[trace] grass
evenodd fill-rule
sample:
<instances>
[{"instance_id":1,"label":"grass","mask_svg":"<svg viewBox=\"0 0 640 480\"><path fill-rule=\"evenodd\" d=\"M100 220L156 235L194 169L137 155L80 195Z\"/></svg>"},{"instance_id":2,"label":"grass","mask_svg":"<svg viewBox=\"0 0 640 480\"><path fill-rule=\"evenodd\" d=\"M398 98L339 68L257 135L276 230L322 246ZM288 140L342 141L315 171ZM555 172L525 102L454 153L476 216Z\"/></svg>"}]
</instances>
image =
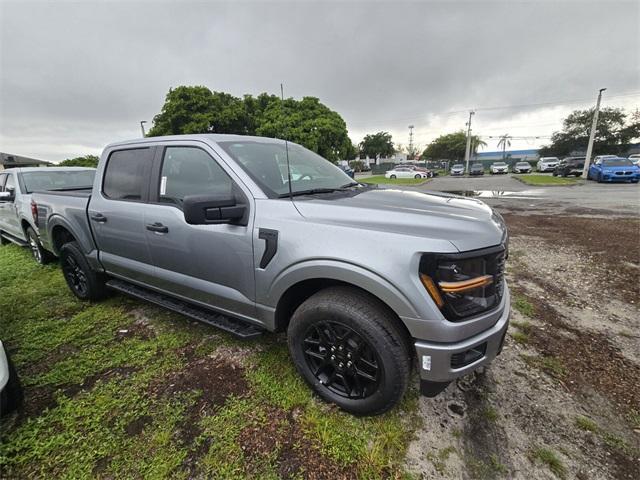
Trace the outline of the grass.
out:
<instances>
[{"instance_id":1,"label":"grass","mask_svg":"<svg viewBox=\"0 0 640 480\"><path fill-rule=\"evenodd\" d=\"M578 416L575 420L576 426L582 430L597 433L599 429L598 425L592 420L586 417Z\"/></svg>"},{"instance_id":2,"label":"grass","mask_svg":"<svg viewBox=\"0 0 640 480\"><path fill-rule=\"evenodd\" d=\"M528 343L529 339L528 335L526 333L519 331L517 331L512 333L512 338L518 343L523 345Z\"/></svg>"},{"instance_id":3,"label":"grass","mask_svg":"<svg viewBox=\"0 0 640 480\"><path fill-rule=\"evenodd\" d=\"M491 454L486 461L475 457L468 457L466 460L466 464L471 478L476 479L492 479L498 476L503 476L508 473L508 469L499 459L496 454Z\"/></svg>"},{"instance_id":4,"label":"grass","mask_svg":"<svg viewBox=\"0 0 640 480\"><path fill-rule=\"evenodd\" d=\"M523 360L530 366L541 369L555 378L562 379L566 374L566 370L559 358L549 355L538 356L522 355Z\"/></svg>"},{"instance_id":5,"label":"grass","mask_svg":"<svg viewBox=\"0 0 640 480\"><path fill-rule=\"evenodd\" d=\"M446 462L452 453L456 453L456 449L452 446L450 446L440 449L437 453L429 452L426 457L431 461L434 466L435 470L441 475L445 475L446 471Z\"/></svg>"},{"instance_id":6,"label":"grass","mask_svg":"<svg viewBox=\"0 0 640 480\"><path fill-rule=\"evenodd\" d=\"M486 420L490 422L494 422L498 419L498 415L497 411L493 406L489 405L482 411L482 415Z\"/></svg>"},{"instance_id":7,"label":"grass","mask_svg":"<svg viewBox=\"0 0 640 480\"><path fill-rule=\"evenodd\" d=\"M383 175L376 175L371 177L359 178L357 180L358 182L372 184L379 184L402 185L420 185L429 181L429 179L402 178L391 179L387 178Z\"/></svg>"},{"instance_id":8,"label":"grass","mask_svg":"<svg viewBox=\"0 0 640 480\"><path fill-rule=\"evenodd\" d=\"M517 293L513 293L512 300L512 306L518 311L524 315L528 317L533 317L535 313L535 309L533 305L524 295Z\"/></svg>"},{"instance_id":9,"label":"grass","mask_svg":"<svg viewBox=\"0 0 640 480\"><path fill-rule=\"evenodd\" d=\"M564 177L555 177L551 175L531 174L532 175L518 176L514 176L512 177L528 185L537 186L561 186L574 185L579 183L579 180L574 178Z\"/></svg>"},{"instance_id":10,"label":"grass","mask_svg":"<svg viewBox=\"0 0 640 480\"><path fill-rule=\"evenodd\" d=\"M531 451L530 456L533 460L537 460L547 466L552 473L557 477L561 479L565 479L567 475L567 470L559 457L553 450L543 447L538 447Z\"/></svg>"},{"instance_id":11,"label":"grass","mask_svg":"<svg viewBox=\"0 0 640 480\"><path fill-rule=\"evenodd\" d=\"M78 478L101 477L124 478L277 478L282 455L306 448L321 465L330 465L361 478L405 477L402 464L406 449L417 423L417 392L412 388L398 407L387 414L372 418L357 418L318 401L297 374L289 358L283 338L267 334L259 341L241 342L213 328L192 322L181 316L118 295L100 303L80 303L68 290L57 265L42 267L33 262L27 250L12 246L0 247L0 330L5 347L11 354L26 390L25 413L0 422L0 462L4 478ZM245 378L246 392L226 397L216 408L199 408L204 396L197 383L194 388L167 394L166 381L186 375L192 362L210 362L217 349L243 348L244 373L234 374L233 381ZM255 427L267 437L294 426L302 433L294 439L282 434L266 454L242 448L239 439L245 428ZM120 330L134 331L141 317L145 319L144 334L120 335ZM303 456L302 468L314 469ZM142 425L132 433L132 425Z\"/></svg>"}]
</instances>

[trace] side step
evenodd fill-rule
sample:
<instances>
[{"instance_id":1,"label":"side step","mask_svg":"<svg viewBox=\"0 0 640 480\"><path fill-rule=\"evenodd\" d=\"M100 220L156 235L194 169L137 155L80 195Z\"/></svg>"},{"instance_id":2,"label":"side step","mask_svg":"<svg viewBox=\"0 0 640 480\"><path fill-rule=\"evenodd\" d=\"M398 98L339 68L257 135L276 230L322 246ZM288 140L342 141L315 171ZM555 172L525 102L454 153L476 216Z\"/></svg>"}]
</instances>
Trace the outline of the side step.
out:
<instances>
[{"instance_id":1,"label":"side step","mask_svg":"<svg viewBox=\"0 0 640 480\"><path fill-rule=\"evenodd\" d=\"M230 318L200 307L192 305L188 303L118 279L112 279L106 282L106 286L121 293L149 302L226 331L238 337L245 339L253 338L261 335L262 329L250 323Z\"/></svg>"},{"instance_id":2,"label":"side step","mask_svg":"<svg viewBox=\"0 0 640 480\"><path fill-rule=\"evenodd\" d=\"M29 245L28 242L19 239L7 233L1 231L0 236L0 237L15 244L19 246L24 247Z\"/></svg>"}]
</instances>

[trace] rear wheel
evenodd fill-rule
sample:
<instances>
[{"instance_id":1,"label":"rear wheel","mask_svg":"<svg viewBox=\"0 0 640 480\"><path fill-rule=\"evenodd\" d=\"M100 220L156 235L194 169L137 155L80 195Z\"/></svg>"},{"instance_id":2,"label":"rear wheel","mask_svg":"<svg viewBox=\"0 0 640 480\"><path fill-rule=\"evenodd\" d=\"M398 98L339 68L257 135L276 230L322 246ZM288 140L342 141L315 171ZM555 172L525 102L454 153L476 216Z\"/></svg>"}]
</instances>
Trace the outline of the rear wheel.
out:
<instances>
[{"instance_id":1,"label":"rear wheel","mask_svg":"<svg viewBox=\"0 0 640 480\"><path fill-rule=\"evenodd\" d=\"M42 265L49 263L54 260L55 257L43 248L38 236L32 227L27 227L26 234L27 238L32 255L36 262Z\"/></svg>"},{"instance_id":2,"label":"rear wheel","mask_svg":"<svg viewBox=\"0 0 640 480\"><path fill-rule=\"evenodd\" d=\"M416 179L418 179L422 178L420 174L416 174L414 177Z\"/></svg>"},{"instance_id":3,"label":"rear wheel","mask_svg":"<svg viewBox=\"0 0 640 480\"><path fill-rule=\"evenodd\" d=\"M64 277L69 287L76 296L82 300L99 300L107 296L108 292L105 285L105 279L104 275L94 271L89 265L83 253L75 241L64 244L60 251L60 261Z\"/></svg>"},{"instance_id":4,"label":"rear wheel","mask_svg":"<svg viewBox=\"0 0 640 480\"><path fill-rule=\"evenodd\" d=\"M392 175L394 174L390 175L391 180L392 179L395 179L396 177L396 175Z\"/></svg>"},{"instance_id":5,"label":"rear wheel","mask_svg":"<svg viewBox=\"0 0 640 480\"><path fill-rule=\"evenodd\" d=\"M376 299L366 293L352 287L333 287L321 291L309 298L295 311L288 328L288 344L290 353L299 372L320 397L351 413L363 415L377 415L389 410L400 400L407 388L410 369L410 356L406 339L397 327L392 313Z\"/></svg>"}]
</instances>

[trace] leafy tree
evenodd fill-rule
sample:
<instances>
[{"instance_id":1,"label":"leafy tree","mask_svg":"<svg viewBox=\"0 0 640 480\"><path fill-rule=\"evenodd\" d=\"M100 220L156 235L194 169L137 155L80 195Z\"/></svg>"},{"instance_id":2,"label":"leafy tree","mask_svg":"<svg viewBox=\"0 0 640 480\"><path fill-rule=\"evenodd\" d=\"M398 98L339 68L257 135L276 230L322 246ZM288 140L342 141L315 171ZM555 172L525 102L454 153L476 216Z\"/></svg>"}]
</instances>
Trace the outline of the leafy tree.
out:
<instances>
[{"instance_id":1,"label":"leafy tree","mask_svg":"<svg viewBox=\"0 0 640 480\"><path fill-rule=\"evenodd\" d=\"M83 156L67 159L56 165L58 166L62 166L69 167L67 166L89 167L96 168L99 160L99 157L95 155L86 155Z\"/></svg>"},{"instance_id":2,"label":"leafy tree","mask_svg":"<svg viewBox=\"0 0 640 480\"><path fill-rule=\"evenodd\" d=\"M460 160L464 159L466 148L467 137L465 131L461 130L460 131L439 136L428 145L422 154L421 158L426 159L439 159ZM471 135L471 141L473 148L472 152L475 153L479 146L486 146L486 143L477 136Z\"/></svg>"},{"instance_id":3,"label":"leafy tree","mask_svg":"<svg viewBox=\"0 0 640 480\"><path fill-rule=\"evenodd\" d=\"M395 150L391 134L387 132L378 132L374 134L367 134L359 145L361 155L371 158L375 158L388 157L394 154Z\"/></svg>"},{"instance_id":4,"label":"leafy tree","mask_svg":"<svg viewBox=\"0 0 640 480\"><path fill-rule=\"evenodd\" d=\"M622 108L605 107L599 112L598 123L594 140L594 154L621 154L630 142L640 137L640 115L636 112L629 117ZM593 117L593 109L573 111L563 122L562 131L553 133L550 144L541 148L539 152L540 156L560 156L569 155L573 152L586 151Z\"/></svg>"},{"instance_id":5,"label":"leafy tree","mask_svg":"<svg viewBox=\"0 0 640 480\"><path fill-rule=\"evenodd\" d=\"M352 144L348 136L346 124L339 114L331 110L314 97L305 97L300 101L290 98L283 101L276 96L263 93L255 97L247 94L241 99L224 92L213 92L203 86L181 86L170 90L160 113L154 117L154 126L149 132L148 136L197 133L223 133L264 136L283 138L302 145L332 161L347 158L352 154Z\"/></svg>"}]
</instances>

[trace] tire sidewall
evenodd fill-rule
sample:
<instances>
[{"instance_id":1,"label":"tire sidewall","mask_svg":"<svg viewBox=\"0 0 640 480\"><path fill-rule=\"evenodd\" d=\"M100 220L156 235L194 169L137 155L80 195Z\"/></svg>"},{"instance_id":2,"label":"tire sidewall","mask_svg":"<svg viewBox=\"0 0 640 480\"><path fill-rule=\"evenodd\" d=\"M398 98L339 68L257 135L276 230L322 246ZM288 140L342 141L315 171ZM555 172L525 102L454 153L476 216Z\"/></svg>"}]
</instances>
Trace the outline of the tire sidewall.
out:
<instances>
[{"instance_id":1,"label":"tire sidewall","mask_svg":"<svg viewBox=\"0 0 640 480\"><path fill-rule=\"evenodd\" d=\"M74 294L78 298L82 300L97 300L105 297L105 288L102 280L98 273L92 270L85 257L76 242L69 242L60 249L60 263L63 270L63 275L69 288ZM87 283L87 289L86 293L79 292L73 285L66 273L64 267L66 260L71 255L85 275Z\"/></svg>"},{"instance_id":2,"label":"tire sidewall","mask_svg":"<svg viewBox=\"0 0 640 480\"><path fill-rule=\"evenodd\" d=\"M345 410L355 414L365 414L377 413L389 403L389 397L396 394L396 380L403 375L402 366L398 364L398 358L392 354L393 345L383 330L374 323L367 320L365 316L353 315L337 306L332 306L325 303L313 308L300 307L294 314L288 328L288 340L289 350L297 369L306 382L325 400L336 404ZM350 328L363 338L375 352L379 360L382 375L377 391L364 399L349 399L336 394L320 383L311 370L308 364L303 351L303 341L308 330L314 324L326 321L340 323ZM405 361L408 361L408 354L404 351Z\"/></svg>"}]
</instances>

